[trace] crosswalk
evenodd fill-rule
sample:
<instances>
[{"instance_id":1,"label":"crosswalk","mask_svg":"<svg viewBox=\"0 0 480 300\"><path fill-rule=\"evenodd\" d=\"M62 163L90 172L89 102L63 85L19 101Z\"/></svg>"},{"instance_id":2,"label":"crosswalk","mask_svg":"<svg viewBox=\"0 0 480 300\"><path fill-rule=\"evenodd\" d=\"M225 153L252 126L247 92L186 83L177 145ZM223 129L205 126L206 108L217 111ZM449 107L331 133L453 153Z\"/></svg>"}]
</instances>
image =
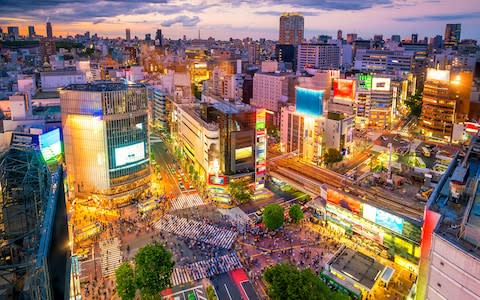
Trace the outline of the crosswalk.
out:
<instances>
[{"instance_id":1,"label":"crosswalk","mask_svg":"<svg viewBox=\"0 0 480 300\"><path fill-rule=\"evenodd\" d=\"M175 286L183 284L190 283L196 281L216 275L224 273L237 269L242 268L242 265L236 253L226 255L197 262L184 266L174 268L171 279L172 281L172 286Z\"/></svg>"},{"instance_id":2,"label":"crosswalk","mask_svg":"<svg viewBox=\"0 0 480 300\"><path fill-rule=\"evenodd\" d=\"M180 195L175 199L171 201L171 210L179 210L198 206L205 205L202 198L201 197L198 193L195 193L191 194L182 194Z\"/></svg>"},{"instance_id":3,"label":"crosswalk","mask_svg":"<svg viewBox=\"0 0 480 300\"><path fill-rule=\"evenodd\" d=\"M236 232L230 230L218 228L218 227L194 220L183 218L168 214L166 214L161 219L154 223L154 228L157 230L172 233L179 236L207 243L221 248L230 249L232 245L235 241L237 236Z\"/></svg>"},{"instance_id":4,"label":"crosswalk","mask_svg":"<svg viewBox=\"0 0 480 300\"><path fill-rule=\"evenodd\" d=\"M101 261L101 268L103 276L108 276L113 275L122 262L122 254L120 248L120 240L117 238L112 238L114 239L100 241Z\"/></svg>"}]
</instances>

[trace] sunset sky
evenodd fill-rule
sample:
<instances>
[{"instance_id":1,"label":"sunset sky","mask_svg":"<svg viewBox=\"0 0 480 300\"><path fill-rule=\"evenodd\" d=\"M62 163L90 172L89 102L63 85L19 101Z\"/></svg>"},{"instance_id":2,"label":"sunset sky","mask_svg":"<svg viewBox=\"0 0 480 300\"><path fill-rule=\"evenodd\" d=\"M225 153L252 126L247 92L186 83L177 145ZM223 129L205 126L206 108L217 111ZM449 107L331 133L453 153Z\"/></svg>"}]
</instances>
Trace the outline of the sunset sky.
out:
<instances>
[{"instance_id":1,"label":"sunset sky","mask_svg":"<svg viewBox=\"0 0 480 300\"><path fill-rule=\"evenodd\" d=\"M305 17L305 34L306 38L321 34L327 34L335 36L338 29L342 29L344 34L352 32L358 33L360 37L369 38L378 32L388 38L393 34L399 34L403 37L409 37L411 33L418 33L420 38L439 34L444 35L445 23L462 23L462 38L471 38L480 39L480 0L308 0L304 1L292 0L242 0L238 1L224 0L193 1L167 0L107 0L101 1L87 0L0 0L0 26L5 32L7 26L20 26L21 33L25 35L28 25L35 25L37 34L45 34L45 23L48 18L53 24L54 36L88 32L110 37L125 36L125 28L130 28L133 36L144 38L145 33L151 33L153 37L156 28L161 28L167 38L196 37L200 29L202 38L212 36L219 39L251 37L260 38L278 39L279 14L283 12L302 12Z\"/></svg>"}]
</instances>

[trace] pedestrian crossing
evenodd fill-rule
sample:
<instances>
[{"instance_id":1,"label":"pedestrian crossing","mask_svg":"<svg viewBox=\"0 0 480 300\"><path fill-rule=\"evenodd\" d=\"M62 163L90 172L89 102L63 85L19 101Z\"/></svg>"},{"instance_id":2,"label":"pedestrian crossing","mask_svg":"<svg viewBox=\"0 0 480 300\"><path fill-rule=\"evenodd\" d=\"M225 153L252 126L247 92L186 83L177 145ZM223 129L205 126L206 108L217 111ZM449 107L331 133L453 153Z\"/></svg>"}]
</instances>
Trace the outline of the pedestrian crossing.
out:
<instances>
[{"instance_id":1,"label":"pedestrian crossing","mask_svg":"<svg viewBox=\"0 0 480 300\"><path fill-rule=\"evenodd\" d=\"M238 269L243 267L236 253L226 255L197 262L184 266L174 268L171 279L172 283L172 286L175 286L193 282L216 275L228 272L233 270Z\"/></svg>"},{"instance_id":2,"label":"pedestrian crossing","mask_svg":"<svg viewBox=\"0 0 480 300\"><path fill-rule=\"evenodd\" d=\"M117 237L112 239L104 240L99 243L100 247L101 257L101 268L103 276L108 276L113 275L122 262L122 254L120 248L120 241Z\"/></svg>"},{"instance_id":3,"label":"pedestrian crossing","mask_svg":"<svg viewBox=\"0 0 480 300\"><path fill-rule=\"evenodd\" d=\"M182 194L180 195L175 199L171 201L171 210L179 210L198 206L205 205L202 198L201 197L198 193L195 193L191 194Z\"/></svg>"},{"instance_id":4,"label":"pedestrian crossing","mask_svg":"<svg viewBox=\"0 0 480 300\"><path fill-rule=\"evenodd\" d=\"M154 224L154 228L160 231L168 232L183 237L210 244L221 248L230 249L232 245L235 241L237 236L236 232L230 230L218 228L218 227L194 220L183 218L168 214L167 214Z\"/></svg>"}]
</instances>

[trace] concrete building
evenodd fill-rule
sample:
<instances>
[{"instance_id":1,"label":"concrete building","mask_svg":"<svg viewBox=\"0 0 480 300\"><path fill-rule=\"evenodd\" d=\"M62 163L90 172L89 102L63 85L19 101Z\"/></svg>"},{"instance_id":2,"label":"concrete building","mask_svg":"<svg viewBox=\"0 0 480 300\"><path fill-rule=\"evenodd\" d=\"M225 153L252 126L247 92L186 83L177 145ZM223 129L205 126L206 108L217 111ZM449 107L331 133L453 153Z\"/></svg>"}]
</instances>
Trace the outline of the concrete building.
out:
<instances>
[{"instance_id":1,"label":"concrete building","mask_svg":"<svg viewBox=\"0 0 480 300\"><path fill-rule=\"evenodd\" d=\"M83 84L87 82L85 73L77 71L53 71L49 72L40 72L40 82L42 91L53 91L71 84Z\"/></svg>"},{"instance_id":2,"label":"concrete building","mask_svg":"<svg viewBox=\"0 0 480 300\"><path fill-rule=\"evenodd\" d=\"M461 24L446 24L445 30L444 47L447 48L456 48L460 42L461 36Z\"/></svg>"},{"instance_id":3,"label":"concrete building","mask_svg":"<svg viewBox=\"0 0 480 300\"><path fill-rule=\"evenodd\" d=\"M30 39L35 37L36 36L35 29L33 25L29 26L28 27L28 36Z\"/></svg>"},{"instance_id":4,"label":"concrete building","mask_svg":"<svg viewBox=\"0 0 480 300\"><path fill-rule=\"evenodd\" d=\"M46 35L48 39L52 39L53 37L53 31L51 22L47 22L46 25Z\"/></svg>"},{"instance_id":5,"label":"concrete building","mask_svg":"<svg viewBox=\"0 0 480 300\"><path fill-rule=\"evenodd\" d=\"M298 45L297 56L297 71L303 71L307 68L312 68L324 70L334 69L338 69L340 65L340 50L337 45L327 44L307 44L303 43L303 44Z\"/></svg>"},{"instance_id":6,"label":"concrete building","mask_svg":"<svg viewBox=\"0 0 480 300\"><path fill-rule=\"evenodd\" d=\"M62 119L62 124L64 135L64 146L69 192L70 199L94 197L106 205L122 203L134 199L147 190L150 185L149 146L147 107L147 91L144 85L128 85L111 81L88 84L78 84L70 85L60 91Z\"/></svg>"},{"instance_id":7,"label":"concrete building","mask_svg":"<svg viewBox=\"0 0 480 300\"><path fill-rule=\"evenodd\" d=\"M410 72L413 65L413 53L408 51L374 50L376 49L356 49L355 59L353 68L359 71L380 73L401 74Z\"/></svg>"},{"instance_id":8,"label":"concrete building","mask_svg":"<svg viewBox=\"0 0 480 300\"><path fill-rule=\"evenodd\" d=\"M422 111L420 119L420 125L425 136L429 138L450 141L452 136L453 125L467 120L469 112L473 76L471 72L453 72L446 70L442 70L428 69L428 70L423 92Z\"/></svg>"},{"instance_id":9,"label":"concrete building","mask_svg":"<svg viewBox=\"0 0 480 300\"><path fill-rule=\"evenodd\" d=\"M10 26L6 28L8 29L7 30L8 38L16 40L19 38L19 27L17 26Z\"/></svg>"},{"instance_id":10,"label":"concrete building","mask_svg":"<svg viewBox=\"0 0 480 300\"><path fill-rule=\"evenodd\" d=\"M426 205L424 223L422 233L422 240L419 275L417 282L416 299L480 299L480 251L478 247L480 243L480 213L480 137L477 133L466 150L457 156L451 163L448 169L432 193Z\"/></svg>"},{"instance_id":11,"label":"concrete building","mask_svg":"<svg viewBox=\"0 0 480 300\"><path fill-rule=\"evenodd\" d=\"M297 45L303 42L304 36L304 19L302 15L298 13L283 13L280 18L279 39L279 44L284 44Z\"/></svg>"}]
</instances>

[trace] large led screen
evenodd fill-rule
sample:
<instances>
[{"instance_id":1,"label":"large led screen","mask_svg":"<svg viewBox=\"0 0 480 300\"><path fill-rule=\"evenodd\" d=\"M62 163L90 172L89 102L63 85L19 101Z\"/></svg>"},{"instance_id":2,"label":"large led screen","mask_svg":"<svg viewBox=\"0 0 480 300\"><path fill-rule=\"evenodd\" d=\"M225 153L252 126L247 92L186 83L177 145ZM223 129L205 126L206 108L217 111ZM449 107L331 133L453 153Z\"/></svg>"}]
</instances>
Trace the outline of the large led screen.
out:
<instances>
[{"instance_id":1,"label":"large led screen","mask_svg":"<svg viewBox=\"0 0 480 300\"><path fill-rule=\"evenodd\" d=\"M144 142L140 142L142 143L139 143L127 146L121 147L115 149L115 157L116 167L122 166L131 163L136 162L140 160L145 159L145 149Z\"/></svg>"},{"instance_id":2,"label":"large led screen","mask_svg":"<svg viewBox=\"0 0 480 300\"><path fill-rule=\"evenodd\" d=\"M450 78L450 71L448 70L439 70L430 68L428 69L427 70L427 80L430 81L432 80L437 81L441 81L448 82Z\"/></svg>"},{"instance_id":3,"label":"large led screen","mask_svg":"<svg viewBox=\"0 0 480 300\"><path fill-rule=\"evenodd\" d=\"M334 97L338 98L345 99L353 100L355 97L355 82L354 80L340 79L335 79L333 85L334 93Z\"/></svg>"},{"instance_id":4,"label":"large led screen","mask_svg":"<svg viewBox=\"0 0 480 300\"><path fill-rule=\"evenodd\" d=\"M401 218L374 207L364 203L363 208L363 217L366 219L400 234L402 234L403 228L403 219Z\"/></svg>"},{"instance_id":5,"label":"large led screen","mask_svg":"<svg viewBox=\"0 0 480 300\"><path fill-rule=\"evenodd\" d=\"M314 117L318 117L323 115L323 104L324 90L316 90L299 87L296 87L296 112L302 113Z\"/></svg>"},{"instance_id":6,"label":"large led screen","mask_svg":"<svg viewBox=\"0 0 480 300\"><path fill-rule=\"evenodd\" d=\"M358 80L359 87L363 89L370 90L372 86L372 75L363 73L359 75Z\"/></svg>"},{"instance_id":7,"label":"large led screen","mask_svg":"<svg viewBox=\"0 0 480 300\"><path fill-rule=\"evenodd\" d=\"M352 197L340 192L331 189L327 189L327 201L330 203L348 210L358 215L360 215L360 209L361 205L360 201L357 200Z\"/></svg>"},{"instance_id":8,"label":"large led screen","mask_svg":"<svg viewBox=\"0 0 480 300\"><path fill-rule=\"evenodd\" d=\"M253 153L252 148L250 145L249 147L239 148L240 149L235 149L235 159L238 160L244 159L252 157Z\"/></svg>"},{"instance_id":9,"label":"large led screen","mask_svg":"<svg viewBox=\"0 0 480 300\"><path fill-rule=\"evenodd\" d=\"M58 128L51 131L41 135L39 137L40 150L45 161L50 161L48 160L54 159L61 154L62 150L61 142L60 137L60 131Z\"/></svg>"}]
</instances>

